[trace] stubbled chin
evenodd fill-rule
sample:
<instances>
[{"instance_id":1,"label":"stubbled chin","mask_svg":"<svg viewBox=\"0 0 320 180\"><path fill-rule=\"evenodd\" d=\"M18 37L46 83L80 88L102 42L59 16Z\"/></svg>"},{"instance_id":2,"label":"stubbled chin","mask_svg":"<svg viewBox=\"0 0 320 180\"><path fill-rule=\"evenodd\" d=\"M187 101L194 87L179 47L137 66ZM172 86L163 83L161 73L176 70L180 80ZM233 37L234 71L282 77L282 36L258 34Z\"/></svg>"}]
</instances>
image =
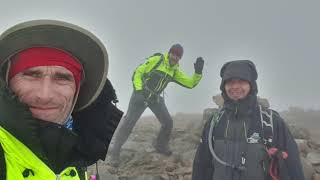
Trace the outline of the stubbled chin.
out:
<instances>
[{"instance_id":1,"label":"stubbled chin","mask_svg":"<svg viewBox=\"0 0 320 180\"><path fill-rule=\"evenodd\" d=\"M33 117L39 119L46 121L53 122L57 121L55 119L57 118L52 118L56 115L54 115L56 110L43 110L32 108L30 108L30 110L32 114Z\"/></svg>"}]
</instances>

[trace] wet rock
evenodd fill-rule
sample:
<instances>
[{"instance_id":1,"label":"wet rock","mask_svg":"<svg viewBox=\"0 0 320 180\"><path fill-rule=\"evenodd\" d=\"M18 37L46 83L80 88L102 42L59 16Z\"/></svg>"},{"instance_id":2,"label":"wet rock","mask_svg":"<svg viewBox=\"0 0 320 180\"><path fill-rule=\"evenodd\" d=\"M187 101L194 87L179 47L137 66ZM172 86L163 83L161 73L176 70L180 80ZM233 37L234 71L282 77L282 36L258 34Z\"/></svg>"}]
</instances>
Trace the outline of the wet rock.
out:
<instances>
[{"instance_id":1,"label":"wet rock","mask_svg":"<svg viewBox=\"0 0 320 180\"><path fill-rule=\"evenodd\" d=\"M315 169L313 167L311 162L306 158L301 157L301 161L303 168L305 179L306 180L310 180L315 172Z\"/></svg>"},{"instance_id":2,"label":"wet rock","mask_svg":"<svg viewBox=\"0 0 320 180\"><path fill-rule=\"evenodd\" d=\"M168 164L167 163L165 170L168 172L172 172L178 168L179 167L175 164L172 163Z\"/></svg>"},{"instance_id":3,"label":"wet rock","mask_svg":"<svg viewBox=\"0 0 320 180\"><path fill-rule=\"evenodd\" d=\"M161 177L162 176L155 175L157 176L149 175L143 175L139 176L131 180L166 180Z\"/></svg>"},{"instance_id":4,"label":"wet rock","mask_svg":"<svg viewBox=\"0 0 320 180\"><path fill-rule=\"evenodd\" d=\"M310 139L310 135L311 136L309 131L305 128L299 127L293 124L290 124L289 127L290 130L295 139L306 139L306 140Z\"/></svg>"},{"instance_id":5,"label":"wet rock","mask_svg":"<svg viewBox=\"0 0 320 180\"><path fill-rule=\"evenodd\" d=\"M309 146L308 145L308 141L304 139L295 139L296 142L298 146L299 152L303 153L304 154L308 154L310 150Z\"/></svg>"},{"instance_id":6,"label":"wet rock","mask_svg":"<svg viewBox=\"0 0 320 180\"><path fill-rule=\"evenodd\" d=\"M320 174L316 173L315 173L312 178L312 180L320 180Z\"/></svg>"},{"instance_id":7,"label":"wet rock","mask_svg":"<svg viewBox=\"0 0 320 180\"><path fill-rule=\"evenodd\" d=\"M183 178L183 180L192 180L192 175L185 175Z\"/></svg>"},{"instance_id":8,"label":"wet rock","mask_svg":"<svg viewBox=\"0 0 320 180\"><path fill-rule=\"evenodd\" d=\"M310 161L312 165L320 165L320 153L314 152L310 152L312 153L308 153L307 157L308 161Z\"/></svg>"},{"instance_id":9,"label":"wet rock","mask_svg":"<svg viewBox=\"0 0 320 180\"><path fill-rule=\"evenodd\" d=\"M120 179L116 176L109 173L102 173L100 174L99 175L101 180L118 180Z\"/></svg>"},{"instance_id":10,"label":"wet rock","mask_svg":"<svg viewBox=\"0 0 320 180\"><path fill-rule=\"evenodd\" d=\"M122 180L192 180L192 167L194 156L200 140L202 129L198 129L203 123L201 114L191 114L181 113L174 116L174 126L170 140L170 147L173 152L172 156L166 156L155 152L152 143L155 140L160 128L158 121L152 115L152 119L143 119L139 120L128 140L124 145L120 155L121 162L119 168L111 168L107 160L99 163L99 173L104 177L99 179ZM300 153L301 159L306 180L319 179L320 169L320 141L316 141L309 137L308 132L297 126L291 125L294 131L295 137L301 137L296 140ZM212 108L207 111L207 113L211 113L213 109L217 110L217 108ZM95 166L91 170L94 174L95 170Z\"/></svg>"},{"instance_id":11,"label":"wet rock","mask_svg":"<svg viewBox=\"0 0 320 180\"><path fill-rule=\"evenodd\" d=\"M320 166L313 166L313 167L315 170L315 172L320 174Z\"/></svg>"}]
</instances>

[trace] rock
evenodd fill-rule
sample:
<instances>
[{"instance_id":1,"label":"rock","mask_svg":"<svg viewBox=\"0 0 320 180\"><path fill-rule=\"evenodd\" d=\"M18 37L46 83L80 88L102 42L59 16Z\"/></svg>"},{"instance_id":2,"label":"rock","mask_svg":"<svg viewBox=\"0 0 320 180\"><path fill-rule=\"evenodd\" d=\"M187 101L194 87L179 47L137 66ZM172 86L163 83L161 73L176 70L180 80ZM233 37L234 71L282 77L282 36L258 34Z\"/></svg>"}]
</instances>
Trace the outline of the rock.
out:
<instances>
[{"instance_id":1,"label":"rock","mask_svg":"<svg viewBox=\"0 0 320 180\"><path fill-rule=\"evenodd\" d=\"M303 168L305 179L306 180L310 180L315 172L315 171L311 163L308 159L301 157L301 161Z\"/></svg>"},{"instance_id":2,"label":"rock","mask_svg":"<svg viewBox=\"0 0 320 180\"><path fill-rule=\"evenodd\" d=\"M224 100L222 96L220 95L222 94L218 94L214 96L213 95L212 99L215 104L220 108L222 108L224 103Z\"/></svg>"},{"instance_id":3,"label":"rock","mask_svg":"<svg viewBox=\"0 0 320 180\"><path fill-rule=\"evenodd\" d=\"M192 166L193 160L195 156L196 150L191 150L189 151L188 151L182 154L181 157L180 162L183 167L188 167Z\"/></svg>"},{"instance_id":4,"label":"rock","mask_svg":"<svg viewBox=\"0 0 320 180\"><path fill-rule=\"evenodd\" d=\"M185 175L183 178L183 180L192 180L192 175Z\"/></svg>"},{"instance_id":5,"label":"rock","mask_svg":"<svg viewBox=\"0 0 320 180\"><path fill-rule=\"evenodd\" d=\"M193 161L191 160L182 160L181 165L184 167L192 167L193 163Z\"/></svg>"},{"instance_id":6,"label":"rock","mask_svg":"<svg viewBox=\"0 0 320 180\"><path fill-rule=\"evenodd\" d=\"M316 173L315 173L312 178L312 180L320 180L320 174Z\"/></svg>"},{"instance_id":7,"label":"rock","mask_svg":"<svg viewBox=\"0 0 320 180\"><path fill-rule=\"evenodd\" d=\"M165 170L168 172L172 172L178 168L178 166L176 164L172 163L167 163L166 166Z\"/></svg>"},{"instance_id":8,"label":"rock","mask_svg":"<svg viewBox=\"0 0 320 180\"><path fill-rule=\"evenodd\" d=\"M118 171L118 169L114 167L110 166L108 169L109 173L114 174L116 174Z\"/></svg>"},{"instance_id":9,"label":"rock","mask_svg":"<svg viewBox=\"0 0 320 180\"><path fill-rule=\"evenodd\" d=\"M304 139L295 139L296 142L298 146L299 152L303 153L304 154L308 154L310 150L309 146L308 145L308 141Z\"/></svg>"},{"instance_id":10,"label":"rock","mask_svg":"<svg viewBox=\"0 0 320 180\"><path fill-rule=\"evenodd\" d=\"M320 166L313 166L314 170L315 168L316 173L319 173L320 175Z\"/></svg>"},{"instance_id":11,"label":"rock","mask_svg":"<svg viewBox=\"0 0 320 180\"><path fill-rule=\"evenodd\" d=\"M156 175L157 176L149 175L142 175L140 176L139 176L133 179L134 180L166 180L161 177L162 176Z\"/></svg>"},{"instance_id":12,"label":"rock","mask_svg":"<svg viewBox=\"0 0 320 180\"><path fill-rule=\"evenodd\" d=\"M309 140L311 135L310 136L310 132L305 128L297 127L296 125L292 124L290 124L289 127L290 131L296 140L297 139L304 139Z\"/></svg>"},{"instance_id":13,"label":"rock","mask_svg":"<svg viewBox=\"0 0 320 180\"><path fill-rule=\"evenodd\" d=\"M153 115L152 118L140 119L128 140L123 147L121 153L121 162L119 168L114 168L109 165L108 160L99 163L100 179L121 180L192 180L192 166L195 153L198 146L202 130L200 132L200 127L206 120L201 120L202 114L195 114L181 113L174 116L174 127L170 139L170 147L173 152L172 156L165 156L155 152L152 143L156 137L159 130L161 127ZM319 180L320 172L320 142L317 137L313 136L309 139L309 131L294 125L291 127L300 152L302 165L306 180ZM213 111L218 111L218 108L210 108L205 111L204 119L209 117ZM91 174L96 172L94 165L87 171ZM300 120L304 118L299 118Z\"/></svg>"},{"instance_id":14,"label":"rock","mask_svg":"<svg viewBox=\"0 0 320 180\"><path fill-rule=\"evenodd\" d=\"M311 139L308 143L309 147L313 149L320 149L320 141L316 140L315 140L311 138Z\"/></svg>"},{"instance_id":15,"label":"rock","mask_svg":"<svg viewBox=\"0 0 320 180\"><path fill-rule=\"evenodd\" d=\"M320 165L320 153L314 152L310 152L309 154L308 152L307 158L311 163L313 165Z\"/></svg>"},{"instance_id":16,"label":"rock","mask_svg":"<svg viewBox=\"0 0 320 180\"><path fill-rule=\"evenodd\" d=\"M99 175L101 180L118 180L120 179L116 176L109 173L100 173Z\"/></svg>"}]
</instances>

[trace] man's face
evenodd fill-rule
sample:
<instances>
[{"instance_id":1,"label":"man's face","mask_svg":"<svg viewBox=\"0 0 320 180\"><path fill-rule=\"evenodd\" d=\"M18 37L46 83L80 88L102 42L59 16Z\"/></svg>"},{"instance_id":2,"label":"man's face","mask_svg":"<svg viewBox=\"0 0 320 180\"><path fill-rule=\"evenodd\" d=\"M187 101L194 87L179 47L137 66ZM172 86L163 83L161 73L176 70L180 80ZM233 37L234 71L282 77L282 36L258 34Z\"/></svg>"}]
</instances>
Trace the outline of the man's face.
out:
<instances>
[{"instance_id":1,"label":"man's face","mask_svg":"<svg viewBox=\"0 0 320 180\"><path fill-rule=\"evenodd\" d=\"M22 102L28 105L33 117L43 120L60 124L64 123L71 110L76 91L76 87L75 82L73 75L70 71L63 67L59 66L40 66L36 67L30 68L24 71L17 74L9 80L9 86Z\"/></svg>"},{"instance_id":2,"label":"man's face","mask_svg":"<svg viewBox=\"0 0 320 180\"><path fill-rule=\"evenodd\" d=\"M237 100L243 99L249 94L250 90L250 83L247 81L239 79L229 79L225 84L225 89L226 93L230 99L238 101Z\"/></svg>"},{"instance_id":3,"label":"man's face","mask_svg":"<svg viewBox=\"0 0 320 180\"><path fill-rule=\"evenodd\" d=\"M175 54L171 53L169 53L169 61L170 65L173 65L171 66L178 64L178 63L181 58L181 57Z\"/></svg>"}]
</instances>

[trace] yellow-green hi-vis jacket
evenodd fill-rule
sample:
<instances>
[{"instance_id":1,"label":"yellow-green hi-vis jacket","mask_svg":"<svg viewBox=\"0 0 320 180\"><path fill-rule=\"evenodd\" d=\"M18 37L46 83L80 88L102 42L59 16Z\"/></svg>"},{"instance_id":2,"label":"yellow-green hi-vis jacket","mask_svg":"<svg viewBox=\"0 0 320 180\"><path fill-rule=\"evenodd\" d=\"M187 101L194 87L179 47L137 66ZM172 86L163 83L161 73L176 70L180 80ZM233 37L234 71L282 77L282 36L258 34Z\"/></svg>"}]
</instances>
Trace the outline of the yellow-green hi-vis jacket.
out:
<instances>
[{"instance_id":1,"label":"yellow-green hi-vis jacket","mask_svg":"<svg viewBox=\"0 0 320 180\"><path fill-rule=\"evenodd\" d=\"M136 91L143 90L147 90L152 92L155 94L160 94L165 88L169 82L174 82L180 85L188 88L192 88L196 86L202 78L201 74L194 73L191 77L186 74L179 68L179 64L172 66L169 63L169 55L170 54L166 53L162 55L155 55L147 58L146 62L137 67L133 75L133 86Z\"/></svg>"},{"instance_id":2,"label":"yellow-green hi-vis jacket","mask_svg":"<svg viewBox=\"0 0 320 180\"><path fill-rule=\"evenodd\" d=\"M27 147L7 131L0 126L0 142L4 152L5 161L6 165L6 180L80 180L79 175L75 167L69 167L63 170L60 174L56 174L43 162Z\"/></svg>"}]
</instances>

